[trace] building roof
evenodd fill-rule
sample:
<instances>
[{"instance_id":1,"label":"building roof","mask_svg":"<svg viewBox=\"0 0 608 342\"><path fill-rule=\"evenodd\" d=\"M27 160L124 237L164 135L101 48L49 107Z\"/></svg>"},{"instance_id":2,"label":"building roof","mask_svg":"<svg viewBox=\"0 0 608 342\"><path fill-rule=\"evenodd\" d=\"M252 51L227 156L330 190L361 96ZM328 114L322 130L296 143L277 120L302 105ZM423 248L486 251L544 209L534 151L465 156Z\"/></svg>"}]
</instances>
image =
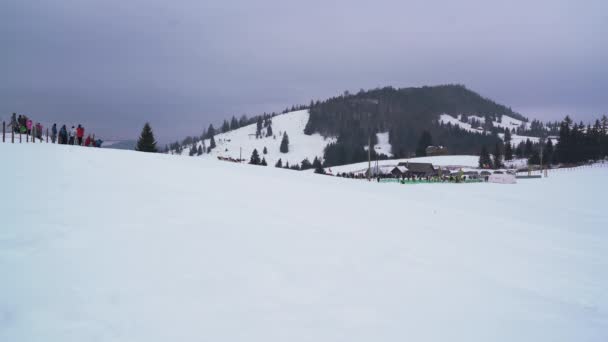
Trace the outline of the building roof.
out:
<instances>
[{"instance_id":1,"label":"building roof","mask_svg":"<svg viewBox=\"0 0 608 342\"><path fill-rule=\"evenodd\" d=\"M422 173L431 174L435 172L435 170L432 164L430 163L418 163L402 162L397 165L400 166L404 166L407 168L409 172L414 173Z\"/></svg>"},{"instance_id":2,"label":"building roof","mask_svg":"<svg viewBox=\"0 0 608 342\"><path fill-rule=\"evenodd\" d=\"M399 172L404 173L408 171L408 169L406 167L402 166L395 166L393 169L392 167L391 174L396 168Z\"/></svg>"}]
</instances>

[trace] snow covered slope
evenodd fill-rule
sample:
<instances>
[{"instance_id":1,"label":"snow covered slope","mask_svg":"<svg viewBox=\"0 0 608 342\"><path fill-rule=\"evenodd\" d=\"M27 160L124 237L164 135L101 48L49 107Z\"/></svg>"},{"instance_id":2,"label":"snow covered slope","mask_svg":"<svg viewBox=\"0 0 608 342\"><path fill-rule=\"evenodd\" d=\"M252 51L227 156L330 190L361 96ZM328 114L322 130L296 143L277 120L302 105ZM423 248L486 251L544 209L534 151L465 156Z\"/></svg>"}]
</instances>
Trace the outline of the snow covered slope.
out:
<instances>
[{"instance_id":1,"label":"snow covered slope","mask_svg":"<svg viewBox=\"0 0 608 342\"><path fill-rule=\"evenodd\" d=\"M470 123L474 119L484 124L486 118L477 116L468 116L468 123L461 122L462 114L456 117L446 114L441 114L439 121L445 124L449 123L452 125L458 125L462 129L471 132L483 133L483 128L473 128ZM494 126L512 129L516 129L519 127L529 128L529 123L503 115L501 121L502 122L492 121ZM516 147L520 142L524 142L528 139L535 143L539 142L539 137L522 136L513 133L511 141ZM499 136L504 139L504 134L500 133Z\"/></svg>"},{"instance_id":2,"label":"snow covered slope","mask_svg":"<svg viewBox=\"0 0 608 342\"><path fill-rule=\"evenodd\" d=\"M608 218L602 198L608 191L608 168L595 168L553 173L545 180L523 180L515 185L483 184L442 184L414 186L372 183L266 167L232 164L209 159L41 144L0 144L2 189L0 247L0 341L145 341L494 341L574 341L608 341Z\"/></svg>"},{"instance_id":3,"label":"snow covered slope","mask_svg":"<svg viewBox=\"0 0 608 342\"><path fill-rule=\"evenodd\" d=\"M276 116L272 120L272 130L275 136L256 139L256 125L252 124L226 133L216 134L215 139L217 147L207 154L201 157L215 159L219 156L238 159L241 153L243 159L249 160L254 148L260 153L260 158L264 157L269 165L273 166L280 157L284 165L287 160L292 165L301 162L305 157L312 161L316 157L322 158L325 146L335 140L331 138L324 138L319 134L305 135L304 131L309 115L308 110L300 110ZM290 144L288 153L281 153L279 149L283 132L287 132ZM188 155L189 147L182 151L182 155ZM263 147L267 148L268 154L263 154ZM205 145L209 146L210 141L206 138ZM262 130L264 137L266 130ZM197 146L203 144L199 142Z\"/></svg>"}]
</instances>

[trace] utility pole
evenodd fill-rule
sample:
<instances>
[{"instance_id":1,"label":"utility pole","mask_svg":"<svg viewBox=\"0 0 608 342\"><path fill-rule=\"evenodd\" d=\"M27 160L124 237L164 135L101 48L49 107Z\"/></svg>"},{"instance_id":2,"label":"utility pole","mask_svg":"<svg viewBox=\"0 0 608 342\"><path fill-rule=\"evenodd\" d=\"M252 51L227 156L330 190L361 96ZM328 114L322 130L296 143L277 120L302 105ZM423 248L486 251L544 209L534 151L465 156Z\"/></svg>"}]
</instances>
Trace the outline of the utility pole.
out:
<instances>
[{"instance_id":1,"label":"utility pole","mask_svg":"<svg viewBox=\"0 0 608 342\"><path fill-rule=\"evenodd\" d=\"M539 140L540 158L540 172L542 178L543 170L543 150L542 143L543 141L542 136Z\"/></svg>"},{"instance_id":2,"label":"utility pole","mask_svg":"<svg viewBox=\"0 0 608 342\"><path fill-rule=\"evenodd\" d=\"M371 136L372 135L368 136L368 181L371 181L371 147L372 149L371 142Z\"/></svg>"}]
</instances>

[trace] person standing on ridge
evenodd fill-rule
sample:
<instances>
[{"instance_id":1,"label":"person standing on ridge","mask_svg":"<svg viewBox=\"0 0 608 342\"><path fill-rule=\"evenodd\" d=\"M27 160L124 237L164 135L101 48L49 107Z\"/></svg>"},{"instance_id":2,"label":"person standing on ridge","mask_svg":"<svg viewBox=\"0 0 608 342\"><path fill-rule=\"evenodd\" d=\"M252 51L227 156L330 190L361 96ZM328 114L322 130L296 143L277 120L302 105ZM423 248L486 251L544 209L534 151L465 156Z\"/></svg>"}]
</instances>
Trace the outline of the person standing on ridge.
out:
<instances>
[{"instance_id":1,"label":"person standing on ridge","mask_svg":"<svg viewBox=\"0 0 608 342\"><path fill-rule=\"evenodd\" d=\"M60 130L59 135L59 143L64 145L67 144L68 140L68 135L66 125L63 125Z\"/></svg>"},{"instance_id":2,"label":"person standing on ridge","mask_svg":"<svg viewBox=\"0 0 608 342\"><path fill-rule=\"evenodd\" d=\"M82 146L84 134L84 128L79 124L76 131L77 140L77 144Z\"/></svg>"},{"instance_id":3,"label":"person standing on ridge","mask_svg":"<svg viewBox=\"0 0 608 342\"><path fill-rule=\"evenodd\" d=\"M69 132L69 145L74 145L75 142L76 130L74 126L73 125Z\"/></svg>"},{"instance_id":4,"label":"person standing on ridge","mask_svg":"<svg viewBox=\"0 0 608 342\"><path fill-rule=\"evenodd\" d=\"M51 139L52 143L54 143L56 142L57 134L57 128L56 123L54 123L51 130Z\"/></svg>"},{"instance_id":5,"label":"person standing on ridge","mask_svg":"<svg viewBox=\"0 0 608 342\"><path fill-rule=\"evenodd\" d=\"M31 135L32 131L32 129L33 123L31 119L27 119L26 122L26 126L27 132L26 130L27 135Z\"/></svg>"}]
</instances>

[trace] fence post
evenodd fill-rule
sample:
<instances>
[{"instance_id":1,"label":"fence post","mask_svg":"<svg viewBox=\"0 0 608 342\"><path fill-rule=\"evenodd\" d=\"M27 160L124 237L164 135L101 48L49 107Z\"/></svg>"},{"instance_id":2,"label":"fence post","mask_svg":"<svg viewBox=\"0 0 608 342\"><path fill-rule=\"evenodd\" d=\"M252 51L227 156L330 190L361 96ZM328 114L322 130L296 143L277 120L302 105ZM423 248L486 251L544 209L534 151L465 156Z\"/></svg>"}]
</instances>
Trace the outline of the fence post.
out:
<instances>
[{"instance_id":1,"label":"fence post","mask_svg":"<svg viewBox=\"0 0 608 342\"><path fill-rule=\"evenodd\" d=\"M6 125L4 120L3 122L3 128L2 141L4 144L5 140L5 133Z\"/></svg>"},{"instance_id":2,"label":"fence post","mask_svg":"<svg viewBox=\"0 0 608 342\"><path fill-rule=\"evenodd\" d=\"M47 126L46 131L46 141L48 144L49 140L49 131Z\"/></svg>"},{"instance_id":3,"label":"fence post","mask_svg":"<svg viewBox=\"0 0 608 342\"><path fill-rule=\"evenodd\" d=\"M19 134L19 142L22 143L22 134L20 129Z\"/></svg>"},{"instance_id":4,"label":"fence post","mask_svg":"<svg viewBox=\"0 0 608 342\"><path fill-rule=\"evenodd\" d=\"M14 143L14 125L15 124L11 125L11 143L15 144Z\"/></svg>"}]
</instances>

